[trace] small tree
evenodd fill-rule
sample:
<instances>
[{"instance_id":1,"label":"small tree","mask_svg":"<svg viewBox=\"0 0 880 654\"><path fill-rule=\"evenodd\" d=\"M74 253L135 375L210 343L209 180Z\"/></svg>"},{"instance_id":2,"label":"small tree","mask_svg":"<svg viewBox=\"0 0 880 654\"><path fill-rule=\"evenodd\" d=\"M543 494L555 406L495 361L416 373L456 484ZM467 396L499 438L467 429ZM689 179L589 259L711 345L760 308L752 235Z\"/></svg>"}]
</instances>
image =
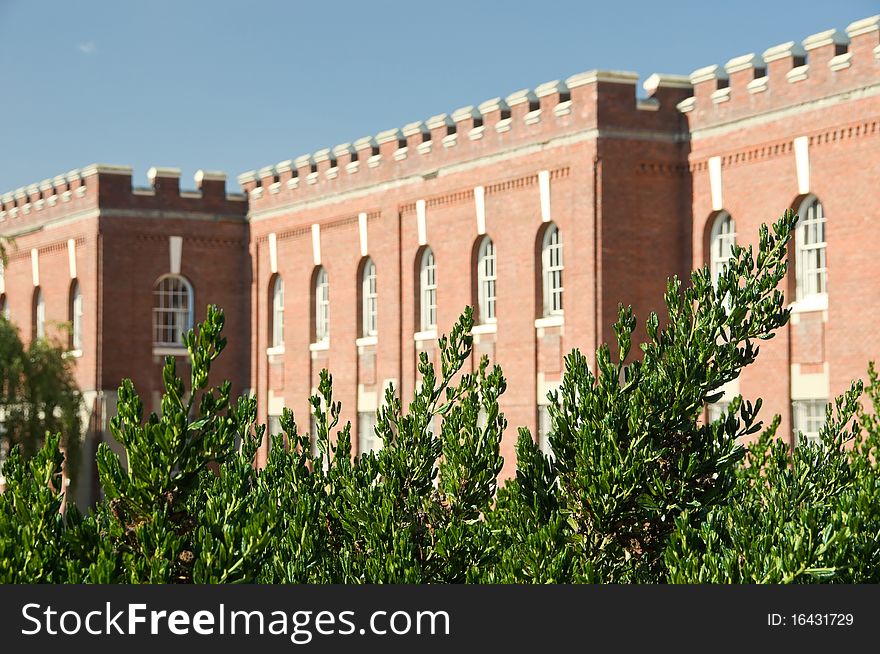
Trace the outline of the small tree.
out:
<instances>
[{"instance_id":1,"label":"small tree","mask_svg":"<svg viewBox=\"0 0 880 654\"><path fill-rule=\"evenodd\" d=\"M656 313L647 317L647 341L641 345L642 357L628 364L636 321L630 308L621 307L614 329L617 337L616 353L604 345L597 350L595 374L577 350L568 356L561 390L550 394L552 458L540 453L527 430L519 434L517 478L503 492L493 519L500 541L498 580L527 582L560 580L634 582L655 581L664 577L664 552L671 533L683 519L688 524L700 524L712 508L727 501L736 484L737 463L746 455L739 439L759 431L760 399L753 404L736 398L719 420L705 425L702 420L705 405L720 398L719 389L758 357L756 341L772 338L775 330L786 323L789 315L778 287L786 272L786 249L796 218L789 210L771 229L761 226L758 251L735 245L728 266L716 281L705 267L693 273L687 289L674 277L668 284L665 298L667 317L663 328ZM549 561L547 570L539 563Z\"/></svg>"},{"instance_id":2,"label":"small tree","mask_svg":"<svg viewBox=\"0 0 880 654\"><path fill-rule=\"evenodd\" d=\"M27 459L46 443L46 434L61 434L60 444L66 455L66 472L74 481L80 455L82 434L81 415L82 399L74 378L71 362L64 357L65 348L59 343L45 339L34 340L26 349L13 325L0 315L0 439L9 450L17 446Z\"/></svg>"}]
</instances>

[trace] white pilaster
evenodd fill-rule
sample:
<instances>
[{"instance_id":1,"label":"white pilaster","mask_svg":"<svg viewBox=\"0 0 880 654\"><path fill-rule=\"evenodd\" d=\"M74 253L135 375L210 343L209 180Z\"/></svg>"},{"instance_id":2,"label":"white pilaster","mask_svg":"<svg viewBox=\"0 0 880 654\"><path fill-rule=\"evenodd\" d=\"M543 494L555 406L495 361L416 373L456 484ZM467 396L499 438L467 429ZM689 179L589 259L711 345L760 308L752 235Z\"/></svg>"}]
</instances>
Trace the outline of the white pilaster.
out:
<instances>
[{"instance_id":1,"label":"white pilaster","mask_svg":"<svg viewBox=\"0 0 880 654\"><path fill-rule=\"evenodd\" d=\"M368 246L367 217L367 212L361 212L358 216L360 247L361 257L366 257L369 251Z\"/></svg>"},{"instance_id":2,"label":"white pilaster","mask_svg":"<svg viewBox=\"0 0 880 654\"><path fill-rule=\"evenodd\" d=\"M418 241L420 246L427 244L426 227L426 204L425 200L421 199L416 201L417 226L418 234Z\"/></svg>"},{"instance_id":3,"label":"white pilaster","mask_svg":"<svg viewBox=\"0 0 880 654\"><path fill-rule=\"evenodd\" d=\"M311 226L313 257L314 265L317 266L321 264L321 253L320 230L320 225L316 223Z\"/></svg>"},{"instance_id":4,"label":"white pilaster","mask_svg":"<svg viewBox=\"0 0 880 654\"><path fill-rule=\"evenodd\" d=\"M794 145L795 160L797 176L798 190L799 194L806 194L810 192L810 175L809 152L809 137L805 136L794 138L793 146Z\"/></svg>"},{"instance_id":5,"label":"white pilaster","mask_svg":"<svg viewBox=\"0 0 880 654\"><path fill-rule=\"evenodd\" d=\"M72 280L77 278L76 252L75 239L68 239L67 244L68 253L69 275Z\"/></svg>"},{"instance_id":6,"label":"white pilaster","mask_svg":"<svg viewBox=\"0 0 880 654\"><path fill-rule=\"evenodd\" d=\"M180 274L181 269L182 251L182 244L183 238L180 236L169 236L169 269L171 273L176 275Z\"/></svg>"},{"instance_id":7,"label":"white pilaster","mask_svg":"<svg viewBox=\"0 0 880 654\"><path fill-rule=\"evenodd\" d=\"M269 258L270 270L272 274L276 274L278 271L277 248L277 242L276 233L268 233L268 238L267 238L269 250Z\"/></svg>"},{"instance_id":8,"label":"white pilaster","mask_svg":"<svg viewBox=\"0 0 880 654\"><path fill-rule=\"evenodd\" d=\"M37 288L40 284L39 265L39 261L38 250L34 247L31 251L32 277L33 286Z\"/></svg>"},{"instance_id":9,"label":"white pilaster","mask_svg":"<svg viewBox=\"0 0 880 654\"><path fill-rule=\"evenodd\" d=\"M717 156L709 159L708 164L712 209L717 212L723 208L722 179L721 164L721 158Z\"/></svg>"},{"instance_id":10,"label":"white pilaster","mask_svg":"<svg viewBox=\"0 0 880 654\"><path fill-rule=\"evenodd\" d=\"M486 233L485 214L485 190L483 186L476 186L474 190L475 207L477 228L477 235L483 235Z\"/></svg>"},{"instance_id":11,"label":"white pilaster","mask_svg":"<svg viewBox=\"0 0 880 654\"><path fill-rule=\"evenodd\" d=\"M551 222L550 191L550 171L546 170L541 170L538 174L541 214L542 222Z\"/></svg>"}]
</instances>

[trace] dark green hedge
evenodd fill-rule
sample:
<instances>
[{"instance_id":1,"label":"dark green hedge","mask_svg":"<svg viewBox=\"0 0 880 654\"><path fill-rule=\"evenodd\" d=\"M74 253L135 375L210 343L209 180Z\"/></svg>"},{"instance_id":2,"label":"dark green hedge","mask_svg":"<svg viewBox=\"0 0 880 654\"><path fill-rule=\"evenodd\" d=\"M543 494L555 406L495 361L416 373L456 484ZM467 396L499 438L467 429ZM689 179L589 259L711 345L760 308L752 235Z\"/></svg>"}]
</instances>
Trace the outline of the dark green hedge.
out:
<instances>
[{"instance_id":1,"label":"dark green hedge","mask_svg":"<svg viewBox=\"0 0 880 654\"><path fill-rule=\"evenodd\" d=\"M704 407L758 355L758 344L789 320L779 287L786 270L786 249L796 217L787 212L771 229L761 228L758 251L736 247L726 272L714 286L706 269L694 272L688 286L671 279L666 295L667 317L648 316L648 339L637 356L630 353L635 320L630 309L620 309L616 346L599 348L594 372L577 350L567 357L563 387L550 398L552 458L540 452L527 430L519 430L516 477L497 489L500 441L507 425L498 403L506 384L500 369L481 364L473 373L460 373L472 354L470 309L441 343L442 364L436 372L423 355L418 366L422 382L406 409L390 389L379 412L377 431L384 445L380 451L352 458L349 425L339 425L330 376L323 373L318 395L310 399L317 425L316 451L286 410L264 469L252 465L265 427L257 425L254 398L231 399L229 384L207 389L207 371L224 346L222 312L215 308L186 342L193 364L189 393L167 359L162 414L144 417L142 404L131 382L123 383L111 431L127 452L128 469L104 444L98 454L98 468L105 499L84 516L71 507L62 515L59 485L62 458L56 438L25 463L16 453L6 462L7 492L0 497L0 582L99 583L267 583L870 582L880 575L880 490L876 465L880 428L876 416L859 408L860 382L830 407L821 445L801 445L793 452L774 436L778 418L765 429L758 418L761 402L734 401L717 421L703 424ZM880 385L871 367L869 400L880 409ZM442 415L442 427L436 436L430 426Z\"/></svg>"}]
</instances>

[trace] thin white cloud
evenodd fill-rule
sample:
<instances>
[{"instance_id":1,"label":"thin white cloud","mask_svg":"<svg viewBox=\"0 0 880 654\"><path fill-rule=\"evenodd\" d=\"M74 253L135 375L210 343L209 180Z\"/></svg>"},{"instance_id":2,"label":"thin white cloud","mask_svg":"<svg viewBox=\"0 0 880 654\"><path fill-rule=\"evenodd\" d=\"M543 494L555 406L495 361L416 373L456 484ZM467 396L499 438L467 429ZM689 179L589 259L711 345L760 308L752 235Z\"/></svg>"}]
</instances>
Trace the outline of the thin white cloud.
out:
<instances>
[{"instance_id":1,"label":"thin white cloud","mask_svg":"<svg viewBox=\"0 0 880 654\"><path fill-rule=\"evenodd\" d=\"M78 43L77 48L82 54L87 55L91 55L97 53L97 47L93 40L88 42Z\"/></svg>"}]
</instances>

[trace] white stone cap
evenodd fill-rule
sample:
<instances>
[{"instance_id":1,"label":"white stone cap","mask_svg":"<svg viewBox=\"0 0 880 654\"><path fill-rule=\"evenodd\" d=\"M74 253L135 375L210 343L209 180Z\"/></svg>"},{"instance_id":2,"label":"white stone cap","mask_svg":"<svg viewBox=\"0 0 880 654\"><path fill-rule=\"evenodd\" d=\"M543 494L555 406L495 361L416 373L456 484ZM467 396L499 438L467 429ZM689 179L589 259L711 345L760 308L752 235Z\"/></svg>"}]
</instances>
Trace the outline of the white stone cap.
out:
<instances>
[{"instance_id":1,"label":"white stone cap","mask_svg":"<svg viewBox=\"0 0 880 654\"><path fill-rule=\"evenodd\" d=\"M685 113L689 112L693 110L695 105L696 99L695 97L689 97L676 104L676 107L679 112Z\"/></svg>"},{"instance_id":2,"label":"white stone cap","mask_svg":"<svg viewBox=\"0 0 880 654\"><path fill-rule=\"evenodd\" d=\"M766 63L789 57L805 57L805 51L801 45L793 41L789 41L772 47L764 51L763 58Z\"/></svg>"},{"instance_id":3,"label":"white stone cap","mask_svg":"<svg viewBox=\"0 0 880 654\"><path fill-rule=\"evenodd\" d=\"M16 199L25 198L28 196L24 187L19 187L13 192Z\"/></svg>"},{"instance_id":4,"label":"white stone cap","mask_svg":"<svg viewBox=\"0 0 880 654\"><path fill-rule=\"evenodd\" d=\"M482 117L482 115L472 104L455 110L452 114L452 120L456 123L471 119L477 119Z\"/></svg>"},{"instance_id":5,"label":"white stone cap","mask_svg":"<svg viewBox=\"0 0 880 654\"><path fill-rule=\"evenodd\" d=\"M394 141L400 141L402 138L402 131L398 128L394 128L383 131L376 135L375 139L377 144L382 145L382 144Z\"/></svg>"},{"instance_id":6,"label":"white stone cap","mask_svg":"<svg viewBox=\"0 0 880 654\"><path fill-rule=\"evenodd\" d=\"M80 170L70 171L72 176L76 172L76 178L85 177L100 173L103 174L114 174L131 175L133 170L131 166L127 166L103 164L92 164ZM179 169L163 169L162 170L177 170L179 175Z\"/></svg>"},{"instance_id":7,"label":"white stone cap","mask_svg":"<svg viewBox=\"0 0 880 654\"><path fill-rule=\"evenodd\" d=\"M323 148L313 153L313 159L315 163L321 163L330 159L330 148Z\"/></svg>"},{"instance_id":8,"label":"white stone cap","mask_svg":"<svg viewBox=\"0 0 880 654\"><path fill-rule=\"evenodd\" d=\"M745 55L740 56L730 59L724 66L725 71L729 74L731 74L745 70L764 67L764 60L755 53L750 53Z\"/></svg>"},{"instance_id":9,"label":"white stone cap","mask_svg":"<svg viewBox=\"0 0 880 654\"><path fill-rule=\"evenodd\" d=\"M265 178L266 177L270 177L275 175L275 167L272 165L268 165L261 168L257 171L257 175L259 179Z\"/></svg>"},{"instance_id":10,"label":"white stone cap","mask_svg":"<svg viewBox=\"0 0 880 654\"><path fill-rule=\"evenodd\" d=\"M310 167L313 162L313 158L311 154L304 154L294 159L294 164L297 169L301 168Z\"/></svg>"},{"instance_id":11,"label":"white stone cap","mask_svg":"<svg viewBox=\"0 0 880 654\"><path fill-rule=\"evenodd\" d=\"M68 178L64 175L59 175L55 177L54 177L52 181L55 186L61 186L67 184L68 180Z\"/></svg>"},{"instance_id":12,"label":"white stone cap","mask_svg":"<svg viewBox=\"0 0 880 654\"><path fill-rule=\"evenodd\" d=\"M428 129L434 129L445 126L450 126L454 124L453 122L446 113L442 113L431 117L425 123Z\"/></svg>"},{"instance_id":13,"label":"white stone cap","mask_svg":"<svg viewBox=\"0 0 880 654\"><path fill-rule=\"evenodd\" d=\"M413 136L419 134L425 134L427 130L424 121L414 121L403 126L402 132L405 137Z\"/></svg>"},{"instance_id":14,"label":"white stone cap","mask_svg":"<svg viewBox=\"0 0 880 654\"><path fill-rule=\"evenodd\" d=\"M38 185L36 184L31 184L26 187L26 191L28 195L34 195L39 193L40 189Z\"/></svg>"},{"instance_id":15,"label":"white stone cap","mask_svg":"<svg viewBox=\"0 0 880 654\"><path fill-rule=\"evenodd\" d=\"M68 182L76 181L82 179L82 171L79 169L74 169L70 171L66 174Z\"/></svg>"},{"instance_id":16,"label":"white stone cap","mask_svg":"<svg viewBox=\"0 0 880 654\"><path fill-rule=\"evenodd\" d=\"M851 38L875 31L880 31L880 15L876 15L870 17L852 22L846 29L846 34Z\"/></svg>"},{"instance_id":17,"label":"white stone cap","mask_svg":"<svg viewBox=\"0 0 880 654\"><path fill-rule=\"evenodd\" d=\"M535 95L539 98L548 96L554 94L560 94L569 92L566 84L559 80L554 80L552 81L546 82L538 86L534 91Z\"/></svg>"},{"instance_id":18,"label":"white stone cap","mask_svg":"<svg viewBox=\"0 0 880 654\"><path fill-rule=\"evenodd\" d=\"M256 171L248 171L237 176L237 182L242 186L250 182L256 181Z\"/></svg>"},{"instance_id":19,"label":"white stone cap","mask_svg":"<svg viewBox=\"0 0 880 654\"><path fill-rule=\"evenodd\" d=\"M277 174L289 172L293 169L293 161L290 159L277 163L274 168Z\"/></svg>"},{"instance_id":20,"label":"white stone cap","mask_svg":"<svg viewBox=\"0 0 880 654\"><path fill-rule=\"evenodd\" d=\"M485 114L494 111L501 111L509 109L507 102L503 99L499 97L493 98L483 102L478 106L478 110L483 114Z\"/></svg>"},{"instance_id":21,"label":"white stone cap","mask_svg":"<svg viewBox=\"0 0 880 654\"><path fill-rule=\"evenodd\" d=\"M691 89L692 87L689 76L684 75L666 74L654 73L647 78L643 83L643 88L647 93L651 94L655 92L657 88L666 88Z\"/></svg>"},{"instance_id":22,"label":"white stone cap","mask_svg":"<svg viewBox=\"0 0 880 654\"><path fill-rule=\"evenodd\" d=\"M712 64L712 65L700 68L692 72L689 77L692 84L694 85L712 80L727 80L727 73L722 70L720 66Z\"/></svg>"},{"instance_id":23,"label":"white stone cap","mask_svg":"<svg viewBox=\"0 0 880 654\"><path fill-rule=\"evenodd\" d=\"M531 89L523 89L507 96L505 100L510 107L529 102L537 101L537 97Z\"/></svg>"},{"instance_id":24,"label":"white stone cap","mask_svg":"<svg viewBox=\"0 0 880 654\"><path fill-rule=\"evenodd\" d=\"M6 192L2 197L2 201L4 204L11 203L13 202L15 197L13 193L11 192Z\"/></svg>"},{"instance_id":25,"label":"white stone cap","mask_svg":"<svg viewBox=\"0 0 880 654\"><path fill-rule=\"evenodd\" d=\"M218 181L225 182L227 178L226 172L220 171L209 171L202 169L198 169L194 175L194 180L197 185L201 184L204 181Z\"/></svg>"},{"instance_id":26,"label":"white stone cap","mask_svg":"<svg viewBox=\"0 0 880 654\"><path fill-rule=\"evenodd\" d=\"M181 171L180 168L166 167L155 167L155 166L148 169L147 174L148 179L152 182L158 177L179 179L181 175Z\"/></svg>"},{"instance_id":27,"label":"white stone cap","mask_svg":"<svg viewBox=\"0 0 880 654\"><path fill-rule=\"evenodd\" d=\"M370 149L376 146L376 142L373 136L367 136L355 140L353 146L358 151L370 148Z\"/></svg>"},{"instance_id":28,"label":"white stone cap","mask_svg":"<svg viewBox=\"0 0 880 654\"><path fill-rule=\"evenodd\" d=\"M837 45L844 45L850 43L846 34L836 29L831 29L814 34L803 40L803 47L808 51L821 47L834 44Z\"/></svg>"},{"instance_id":29,"label":"white stone cap","mask_svg":"<svg viewBox=\"0 0 880 654\"><path fill-rule=\"evenodd\" d=\"M567 78L565 82L569 89L575 88L584 85L599 82L609 82L616 83L637 84L639 77L639 73L628 71L598 70L594 69L573 75Z\"/></svg>"},{"instance_id":30,"label":"white stone cap","mask_svg":"<svg viewBox=\"0 0 880 654\"><path fill-rule=\"evenodd\" d=\"M40 191L48 191L53 189L53 183L51 179L45 179L39 183L39 187Z\"/></svg>"},{"instance_id":31,"label":"white stone cap","mask_svg":"<svg viewBox=\"0 0 880 654\"><path fill-rule=\"evenodd\" d=\"M351 155L354 151L350 143L344 143L338 145L333 148L333 153L337 158L346 155Z\"/></svg>"}]
</instances>

